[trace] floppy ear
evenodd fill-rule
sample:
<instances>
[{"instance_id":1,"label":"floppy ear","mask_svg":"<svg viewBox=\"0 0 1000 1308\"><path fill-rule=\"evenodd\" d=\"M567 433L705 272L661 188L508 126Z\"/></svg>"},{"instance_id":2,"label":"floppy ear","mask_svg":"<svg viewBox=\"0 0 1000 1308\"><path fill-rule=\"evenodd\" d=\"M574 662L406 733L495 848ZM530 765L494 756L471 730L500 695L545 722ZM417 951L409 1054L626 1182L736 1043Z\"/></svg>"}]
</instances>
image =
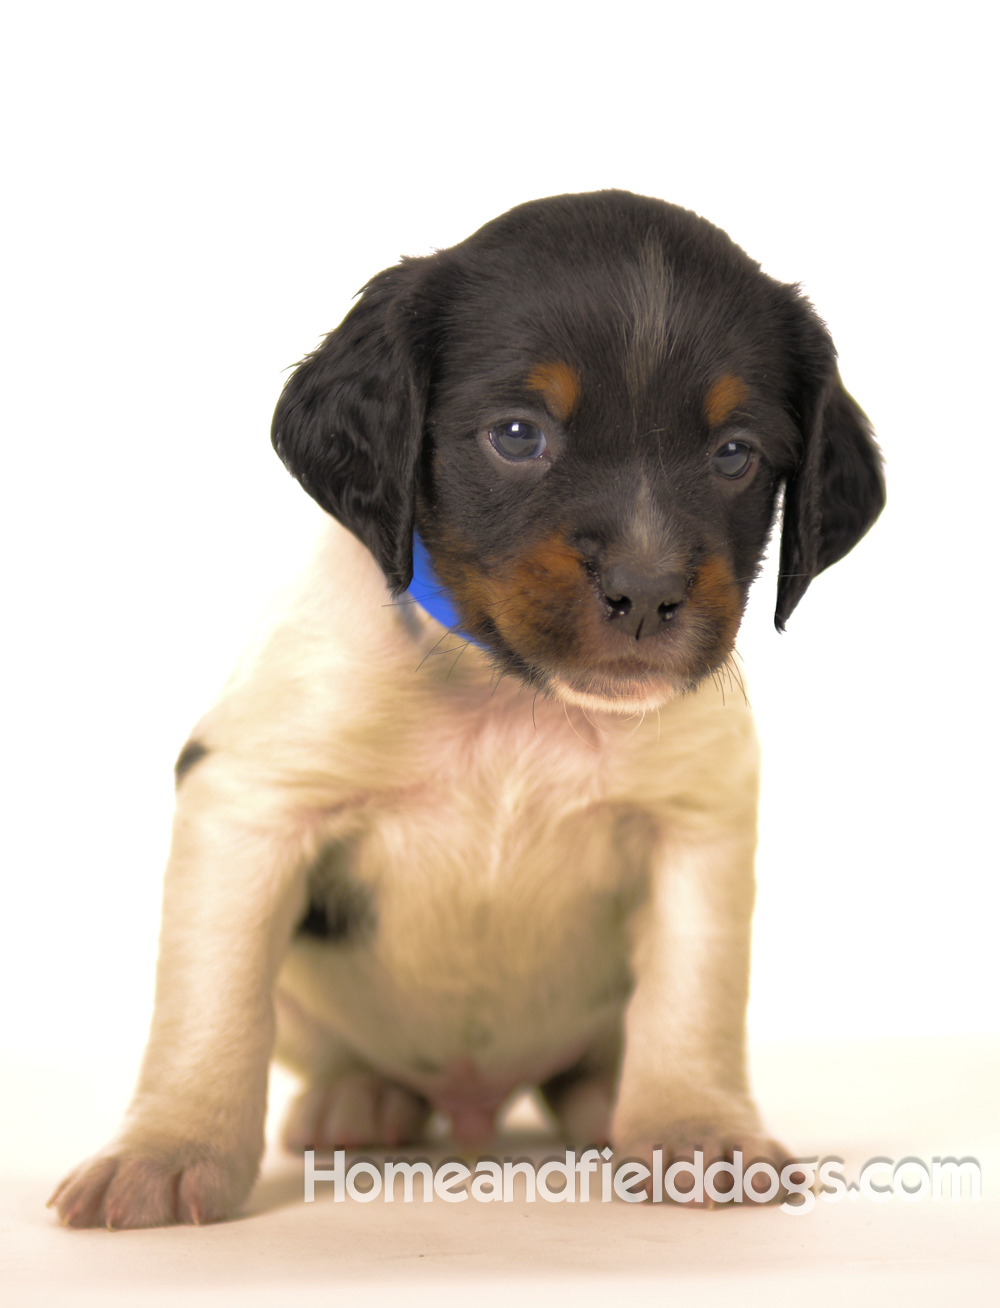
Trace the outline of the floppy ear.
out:
<instances>
[{"instance_id":1,"label":"floppy ear","mask_svg":"<svg viewBox=\"0 0 1000 1308\"><path fill-rule=\"evenodd\" d=\"M874 523L886 501L881 457L866 416L842 386L827 337L829 366L825 380L816 387L814 402L805 404L801 416L804 442L802 459L785 484L775 625L780 632L814 577L847 554Z\"/></svg>"},{"instance_id":2,"label":"floppy ear","mask_svg":"<svg viewBox=\"0 0 1000 1308\"><path fill-rule=\"evenodd\" d=\"M421 260L412 259L379 274L365 287L360 300L318 349L304 359L283 388L272 422L272 442L282 461L312 497L365 544L379 564L394 595L406 589L411 579L416 486L428 385L408 336L409 301Z\"/></svg>"}]
</instances>

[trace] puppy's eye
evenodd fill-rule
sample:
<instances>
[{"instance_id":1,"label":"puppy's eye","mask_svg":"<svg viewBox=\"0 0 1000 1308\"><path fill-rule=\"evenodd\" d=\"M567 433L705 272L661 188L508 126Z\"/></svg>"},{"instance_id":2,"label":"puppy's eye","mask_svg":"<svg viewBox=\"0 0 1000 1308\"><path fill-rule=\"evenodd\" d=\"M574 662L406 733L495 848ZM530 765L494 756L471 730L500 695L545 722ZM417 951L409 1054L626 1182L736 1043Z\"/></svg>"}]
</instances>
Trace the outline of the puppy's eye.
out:
<instances>
[{"instance_id":1,"label":"puppy's eye","mask_svg":"<svg viewBox=\"0 0 1000 1308\"><path fill-rule=\"evenodd\" d=\"M713 456L712 465L715 471L727 478L734 479L739 477L745 472L749 465L752 457L752 451L750 446L742 442L730 441L719 448Z\"/></svg>"},{"instance_id":2,"label":"puppy's eye","mask_svg":"<svg viewBox=\"0 0 1000 1308\"><path fill-rule=\"evenodd\" d=\"M527 460L539 458L546 449L547 443L544 433L537 427L527 422L518 420L501 423L489 430L489 439L494 448L507 459Z\"/></svg>"}]
</instances>

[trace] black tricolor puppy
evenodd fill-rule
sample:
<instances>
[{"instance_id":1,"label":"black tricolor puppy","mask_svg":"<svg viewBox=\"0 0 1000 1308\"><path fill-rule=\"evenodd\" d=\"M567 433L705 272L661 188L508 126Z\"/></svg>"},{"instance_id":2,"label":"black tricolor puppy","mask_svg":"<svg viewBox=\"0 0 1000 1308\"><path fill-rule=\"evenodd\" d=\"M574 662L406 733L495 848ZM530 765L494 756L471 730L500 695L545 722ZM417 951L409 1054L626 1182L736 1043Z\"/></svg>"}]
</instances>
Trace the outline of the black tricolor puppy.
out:
<instances>
[{"instance_id":1,"label":"black tricolor puppy","mask_svg":"<svg viewBox=\"0 0 1000 1308\"><path fill-rule=\"evenodd\" d=\"M285 386L272 432L281 458L318 502L368 544L396 595L411 582L413 528L418 529L468 631L508 670L534 686L555 687L571 702L637 706L661 701L665 688L690 688L725 662L772 524L779 489L786 491L776 623L781 629L813 577L851 549L880 513L884 498L880 460L864 415L840 384L830 335L798 289L772 280L719 230L686 210L623 192L605 192L526 203L484 227L464 243L426 259L410 259L372 279L357 307Z\"/></svg>"},{"instance_id":2,"label":"black tricolor puppy","mask_svg":"<svg viewBox=\"0 0 1000 1308\"><path fill-rule=\"evenodd\" d=\"M517 1086L538 1086L567 1136L659 1164L703 1150L706 1166L725 1157L782 1162L784 1151L767 1137L748 1088L744 1046L759 765L752 716L742 695L721 693L733 643L782 490L784 497L777 621L781 628L813 577L856 544L884 503L880 460L863 414L842 389L828 332L796 288L774 282L709 222L657 200L607 192L542 200L513 210L456 247L381 272L340 326L288 381L275 413L274 442L285 463L332 516L311 568L181 752L152 1032L137 1091L119 1137L68 1176L52 1198L67 1225L137 1226L227 1217L249 1193L261 1156L269 1058L283 1059L305 1082L285 1129L291 1148L394 1147L417 1137L435 1107L464 1142L489 1138L498 1109ZM441 627L431 565L468 643ZM409 596L415 545L422 579Z\"/></svg>"}]
</instances>

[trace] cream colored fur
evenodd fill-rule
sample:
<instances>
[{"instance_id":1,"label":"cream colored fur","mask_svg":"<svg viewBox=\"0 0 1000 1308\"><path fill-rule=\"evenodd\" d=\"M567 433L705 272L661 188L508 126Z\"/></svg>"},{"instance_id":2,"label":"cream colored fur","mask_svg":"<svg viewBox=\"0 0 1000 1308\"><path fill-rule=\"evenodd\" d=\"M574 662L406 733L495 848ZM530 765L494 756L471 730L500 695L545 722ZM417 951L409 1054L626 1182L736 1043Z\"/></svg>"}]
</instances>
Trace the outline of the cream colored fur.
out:
<instances>
[{"instance_id":1,"label":"cream colored fur","mask_svg":"<svg viewBox=\"0 0 1000 1308\"><path fill-rule=\"evenodd\" d=\"M393 604L371 555L346 531L332 522L303 582L192 734L209 752L181 783L166 883L155 1015L137 1092L120 1135L102 1154L71 1173L53 1198L69 1224L147 1225L171 1220L204 1221L231 1215L248 1193L261 1156L267 1067L275 1048L312 1086L289 1130L293 1142L317 1129L399 1137L418 1124L428 1101L483 1117L517 1084L537 1084L576 1065L584 1076L553 1102L571 1131L600 1131L601 1103L615 1097L609 1135L620 1152L742 1146L752 1154L767 1151L745 1081L744 1034L759 755L751 715L740 689L713 683L633 719L601 714L535 695L508 678L497 684L483 652L451 636L413 604ZM346 844L352 879L371 888L378 924L367 943L341 946L290 935L304 907L306 869L331 840Z\"/></svg>"}]
</instances>

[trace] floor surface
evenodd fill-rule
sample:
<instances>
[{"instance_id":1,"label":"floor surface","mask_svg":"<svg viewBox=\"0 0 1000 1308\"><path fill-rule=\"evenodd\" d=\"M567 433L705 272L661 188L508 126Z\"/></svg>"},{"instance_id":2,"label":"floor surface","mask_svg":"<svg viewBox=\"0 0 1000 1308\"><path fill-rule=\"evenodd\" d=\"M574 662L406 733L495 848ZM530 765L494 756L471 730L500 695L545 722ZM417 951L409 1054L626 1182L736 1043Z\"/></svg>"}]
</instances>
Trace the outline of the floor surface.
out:
<instances>
[{"instance_id":1,"label":"floor surface","mask_svg":"<svg viewBox=\"0 0 1000 1308\"><path fill-rule=\"evenodd\" d=\"M881 1305L1000 1300L1000 1036L791 1044L755 1049L752 1066L758 1097L771 1130L802 1157L839 1155L849 1181L869 1158L975 1156L982 1170L982 1200L873 1203L860 1195L793 1218L770 1206L695 1212L668 1205L529 1203L333 1203L329 1185L318 1185L315 1203L303 1202L302 1165L270 1147L260 1181L241 1219L213 1227L121 1232L63 1230L42 1205L55 1177L25 1169L4 1181L0 1205L0 1280L7 1305L243 1305L340 1304L347 1289L353 1304L437 1304L459 1294L482 1305L593 1304L631 1300L719 1305L788 1303ZM526 1130L532 1120L524 1103L510 1125L522 1130L482 1153L551 1157L561 1146Z\"/></svg>"}]
</instances>

